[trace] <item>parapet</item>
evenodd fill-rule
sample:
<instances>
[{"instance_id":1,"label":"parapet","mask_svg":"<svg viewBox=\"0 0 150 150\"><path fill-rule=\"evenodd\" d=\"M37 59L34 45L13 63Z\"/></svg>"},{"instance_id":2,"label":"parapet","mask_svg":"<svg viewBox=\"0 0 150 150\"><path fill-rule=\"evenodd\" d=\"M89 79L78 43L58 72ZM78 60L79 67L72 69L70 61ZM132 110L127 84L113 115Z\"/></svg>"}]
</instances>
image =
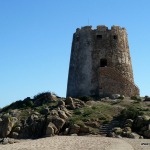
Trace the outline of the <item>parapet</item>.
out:
<instances>
[{"instance_id":1,"label":"parapet","mask_svg":"<svg viewBox=\"0 0 150 150\"><path fill-rule=\"evenodd\" d=\"M92 27L93 26L83 26L85 27L81 27L81 29L89 30L90 29L91 31Z\"/></svg>"},{"instance_id":2,"label":"parapet","mask_svg":"<svg viewBox=\"0 0 150 150\"><path fill-rule=\"evenodd\" d=\"M81 30L89 31L90 30L105 31L117 31L121 30L126 31L126 30L123 26L123 28L119 26L115 25L111 26L110 30L107 26L103 25L98 25L96 29L92 29L92 26L86 26L79 28L76 29L76 32L79 32Z\"/></svg>"},{"instance_id":3,"label":"parapet","mask_svg":"<svg viewBox=\"0 0 150 150\"><path fill-rule=\"evenodd\" d=\"M98 27L97 25L97 30L100 31L107 31L108 29L109 28L104 25L99 25Z\"/></svg>"},{"instance_id":4,"label":"parapet","mask_svg":"<svg viewBox=\"0 0 150 150\"><path fill-rule=\"evenodd\" d=\"M78 28L77 27L76 32L80 32L78 31L83 30L87 31L92 30L92 26L83 26L85 27Z\"/></svg>"},{"instance_id":5,"label":"parapet","mask_svg":"<svg viewBox=\"0 0 150 150\"><path fill-rule=\"evenodd\" d=\"M121 28L120 26L114 25L111 27L112 32L113 31L126 30L125 28Z\"/></svg>"}]
</instances>

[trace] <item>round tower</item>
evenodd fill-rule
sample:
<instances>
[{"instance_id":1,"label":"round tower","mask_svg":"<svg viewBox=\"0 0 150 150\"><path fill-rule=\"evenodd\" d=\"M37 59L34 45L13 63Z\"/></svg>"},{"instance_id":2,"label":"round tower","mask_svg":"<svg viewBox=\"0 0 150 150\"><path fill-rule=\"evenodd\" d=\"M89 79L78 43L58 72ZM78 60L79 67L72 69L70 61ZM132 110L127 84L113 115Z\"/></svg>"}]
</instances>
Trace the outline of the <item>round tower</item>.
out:
<instances>
[{"instance_id":1,"label":"round tower","mask_svg":"<svg viewBox=\"0 0 150 150\"><path fill-rule=\"evenodd\" d=\"M94 29L90 26L86 26L79 29L77 29L73 36L72 46L68 79L67 92L67 96L75 97L84 96L101 96L115 94L119 94L127 96L139 95L139 89L135 86L133 76L132 67L129 49L127 35L125 28L122 28L118 26L112 26L110 30L105 26L97 26L97 29Z\"/></svg>"}]
</instances>

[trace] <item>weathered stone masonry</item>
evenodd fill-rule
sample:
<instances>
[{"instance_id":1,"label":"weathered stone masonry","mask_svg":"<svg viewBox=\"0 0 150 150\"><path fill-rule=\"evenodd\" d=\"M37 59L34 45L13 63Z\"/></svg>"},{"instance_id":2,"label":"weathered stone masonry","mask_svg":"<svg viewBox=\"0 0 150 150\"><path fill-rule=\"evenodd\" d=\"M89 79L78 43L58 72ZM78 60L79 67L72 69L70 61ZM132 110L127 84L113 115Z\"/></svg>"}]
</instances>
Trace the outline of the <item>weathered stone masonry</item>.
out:
<instances>
[{"instance_id":1,"label":"weathered stone masonry","mask_svg":"<svg viewBox=\"0 0 150 150\"><path fill-rule=\"evenodd\" d=\"M72 47L71 54L69 72L67 90L67 96L77 97L80 96L97 96L115 94L121 94L126 96L139 95L139 90L134 83L132 67L129 49L127 35L125 28L122 28L118 26L112 26L110 30L105 26L97 26L97 29L94 29L90 26L85 26L80 29L78 28L74 34L73 37Z\"/></svg>"}]
</instances>

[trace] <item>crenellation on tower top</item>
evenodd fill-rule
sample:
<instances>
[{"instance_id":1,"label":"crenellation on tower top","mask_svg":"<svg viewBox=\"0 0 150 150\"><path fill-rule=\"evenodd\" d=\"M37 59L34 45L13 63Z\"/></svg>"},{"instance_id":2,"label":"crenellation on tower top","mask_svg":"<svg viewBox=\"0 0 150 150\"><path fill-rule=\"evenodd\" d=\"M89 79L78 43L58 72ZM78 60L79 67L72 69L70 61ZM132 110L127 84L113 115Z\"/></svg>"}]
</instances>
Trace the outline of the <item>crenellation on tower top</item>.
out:
<instances>
[{"instance_id":1,"label":"crenellation on tower top","mask_svg":"<svg viewBox=\"0 0 150 150\"><path fill-rule=\"evenodd\" d=\"M80 28L83 30L92 30L92 26L85 26Z\"/></svg>"},{"instance_id":2,"label":"crenellation on tower top","mask_svg":"<svg viewBox=\"0 0 150 150\"><path fill-rule=\"evenodd\" d=\"M77 27L76 32L78 32L82 29L78 28Z\"/></svg>"},{"instance_id":3,"label":"crenellation on tower top","mask_svg":"<svg viewBox=\"0 0 150 150\"><path fill-rule=\"evenodd\" d=\"M97 30L100 31L107 31L108 29L109 28L104 25L99 25L98 27L97 25Z\"/></svg>"}]
</instances>

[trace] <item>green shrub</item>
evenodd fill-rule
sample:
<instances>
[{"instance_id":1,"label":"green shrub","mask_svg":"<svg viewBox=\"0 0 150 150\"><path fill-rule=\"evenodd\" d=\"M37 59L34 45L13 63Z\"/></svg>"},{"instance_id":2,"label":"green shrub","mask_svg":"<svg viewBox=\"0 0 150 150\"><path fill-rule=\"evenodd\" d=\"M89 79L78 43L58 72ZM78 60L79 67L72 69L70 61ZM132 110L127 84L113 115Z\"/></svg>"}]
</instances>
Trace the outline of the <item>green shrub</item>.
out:
<instances>
[{"instance_id":1,"label":"green shrub","mask_svg":"<svg viewBox=\"0 0 150 150\"><path fill-rule=\"evenodd\" d=\"M40 93L34 96L34 99L37 100L50 99L51 99L51 93L49 92L43 92L41 93Z\"/></svg>"},{"instance_id":2,"label":"green shrub","mask_svg":"<svg viewBox=\"0 0 150 150\"><path fill-rule=\"evenodd\" d=\"M143 112L137 108L132 106L130 106L126 108L121 111L120 117L124 119L126 119L130 118L131 119L135 119L137 116L142 115L143 115Z\"/></svg>"},{"instance_id":3,"label":"green shrub","mask_svg":"<svg viewBox=\"0 0 150 150\"><path fill-rule=\"evenodd\" d=\"M27 102L26 105L27 106L32 108L34 105L33 100L32 102L31 100Z\"/></svg>"},{"instance_id":4,"label":"green shrub","mask_svg":"<svg viewBox=\"0 0 150 150\"><path fill-rule=\"evenodd\" d=\"M140 102L141 100L140 96L132 96L131 98L132 100L136 100L136 101Z\"/></svg>"}]
</instances>

